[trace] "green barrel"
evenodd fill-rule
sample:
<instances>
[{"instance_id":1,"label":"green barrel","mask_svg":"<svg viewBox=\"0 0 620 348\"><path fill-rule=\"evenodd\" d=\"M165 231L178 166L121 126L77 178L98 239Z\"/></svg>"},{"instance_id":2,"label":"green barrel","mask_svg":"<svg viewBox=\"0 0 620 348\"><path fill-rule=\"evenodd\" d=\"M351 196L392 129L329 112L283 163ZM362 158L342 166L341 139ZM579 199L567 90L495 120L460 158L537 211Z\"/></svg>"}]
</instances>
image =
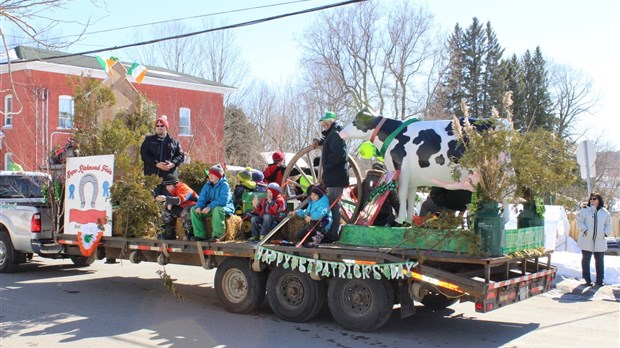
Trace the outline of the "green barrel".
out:
<instances>
[{"instance_id":1,"label":"green barrel","mask_svg":"<svg viewBox=\"0 0 620 348\"><path fill-rule=\"evenodd\" d=\"M544 226L544 219L537 214L535 205L530 203L523 204L523 209L520 213L517 218L517 227L522 228L540 226Z\"/></svg>"},{"instance_id":2,"label":"green barrel","mask_svg":"<svg viewBox=\"0 0 620 348\"><path fill-rule=\"evenodd\" d=\"M488 253L492 256L503 256L504 238L504 222L502 216L500 215L497 202L486 201L488 202L481 202L477 211L474 226L474 231L481 237L481 248L482 252Z\"/></svg>"}]
</instances>

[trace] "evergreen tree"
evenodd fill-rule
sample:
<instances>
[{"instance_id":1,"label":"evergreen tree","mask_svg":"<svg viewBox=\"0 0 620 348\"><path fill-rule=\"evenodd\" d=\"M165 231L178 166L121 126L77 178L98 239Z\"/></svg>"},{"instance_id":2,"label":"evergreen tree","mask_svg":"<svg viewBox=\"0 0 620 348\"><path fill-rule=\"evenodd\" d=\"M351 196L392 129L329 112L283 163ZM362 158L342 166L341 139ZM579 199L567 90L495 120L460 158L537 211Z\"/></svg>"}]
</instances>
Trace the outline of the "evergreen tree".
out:
<instances>
[{"instance_id":1,"label":"evergreen tree","mask_svg":"<svg viewBox=\"0 0 620 348\"><path fill-rule=\"evenodd\" d=\"M465 98L470 114L477 117L489 117L493 106L499 107L505 92L504 85L504 76L499 66L503 52L489 21L484 27L477 18L473 18L472 24L463 32L458 24L448 40L449 63L441 83L440 92L436 99L446 102L445 108L458 116L463 116L460 109L461 99Z\"/></svg>"},{"instance_id":2,"label":"evergreen tree","mask_svg":"<svg viewBox=\"0 0 620 348\"><path fill-rule=\"evenodd\" d=\"M249 166L260 169L265 165L259 152L264 148L255 125L251 123L243 110L239 106L232 105L225 108L224 117L224 149L227 162L234 165Z\"/></svg>"},{"instance_id":3,"label":"evergreen tree","mask_svg":"<svg viewBox=\"0 0 620 348\"><path fill-rule=\"evenodd\" d=\"M490 117L493 106L499 109L502 104L502 100L506 90L504 86L500 68L500 62L504 51L498 43L497 37L492 28L490 22L487 22L486 29L486 39L487 43L484 61L483 87L484 91L482 103L482 113L478 115L481 117Z\"/></svg>"},{"instance_id":4,"label":"evergreen tree","mask_svg":"<svg viewBox=\"0 0 620 348\"><path fill-rule=\"evenodd\" d=\"M515 115L519 120L519 129L532 129L542 128L551 131L555 128L555 120L551 112L552 102L548 90L548 83L547 73L545 69L545 61L539 47L537 47L533 56L528 49L524 55L521 62L522 69L523 89L523 104L524 110L520 113Z\"/></svg>"},{"instance_id":5,"label":"evergreen tree","mask_svg":"<svg viewBox=\"0 0 620 348\"><path fill-rule=\"evenodd\" d=\"M462 115L460 108L460 100L465 97L463 85L463 32L458 23L448 40L448 46L449 62L444 73L444 77L441 82L437 96L435 100L443 104L443 108L450 113L458 115Z\"/></svg>"}]
</instances>

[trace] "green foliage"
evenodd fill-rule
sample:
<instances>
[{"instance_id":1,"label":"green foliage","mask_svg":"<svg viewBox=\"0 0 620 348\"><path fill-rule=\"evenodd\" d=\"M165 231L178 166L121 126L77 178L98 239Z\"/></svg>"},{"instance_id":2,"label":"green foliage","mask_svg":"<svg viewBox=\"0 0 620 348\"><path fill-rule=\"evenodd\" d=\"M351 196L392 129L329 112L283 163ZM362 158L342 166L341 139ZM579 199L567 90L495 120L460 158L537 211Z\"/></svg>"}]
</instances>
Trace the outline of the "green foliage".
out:
<instances>
[{"instance_id":1,"label":"green foliage","mask_svg":"<svg viewBox=\"0 0 620 348\"><path fill-rule=\"evenodd\" d=\"M153 198L151 191L161 180L155 176L145 177L142 173L142 163L139 156L139 147L145 136L151 128L155 114L155 105L140 95L136 103L136 112L130 114L126 113L120 113L112 120L100 121L100 110L115 105L115 99L111 89L105 87L97 80L85 77L81 77L73 81L75 101L74 122L76 128L75 137L79 144L82 154L87 156L111 154L115 154L114 184L111 190L112 200L114 207L113 215L114 221L114 234L129 237L141 237L154 234L157 230L159 225L159 212L160 208Z\"/></svg>"},{"instance_id":2,"label":"green foliage","mask_svg":"<svg viewBox=\"0 0 620 348\"><path fill-rule=\"evenodd\" d=\"M510 147L511 140L519 134L512 130L499 127L491 127L481 132L465 118L464 127L460 126L459 120L455 117L453 121L453 128L458 141L466 149L455 168L458 169L452 173L458 181L461 172L473 171L477 176L478 193L477 197L479 201L493 201L500 202L513 195L516 181L512 164L506 156L506 152ZM499 118L492 118L491 122L498 122Z\"/></svg>"},{"instance_id":3,"label":"green foliage","mask_svg":"<svg viewBox=\"0 0 620 348\"><path fill-rule=\"evenodd\" d=\"M183 295L178 291L175 284L173 280L170 276L166 271L165 268L160 269L156 272L160 277L164 285L177 299L182 300L184 299Z\"/></svg>"},{"instance_id":4,"label":"green foliage","mask_svg":"<svg viewBox=\"0 0 620 348\"><path fill-rule=\"evenodd\" d=\"M256 126L252 124L243 110L237 106L233 105L225 107L224 114L224 145L225 157L230 164L254 167L262 167L264 162L260 154L263 148L263 144ZM270 135L270 132L265 133Z\"/></svg>"},{"instance_id":5,"label":"green foliage","mask_svg":"<svg viewBox=\"0 0 620 348\"><path fill-rule=\"evenodd\" d=\"M511 141L510 153L512 165L515 171L518 196L523 198L526 202L535 203L535 197L539 197L557 193L565 187L572 185L577 179L575 175L576 162L571 146L551 132L543 129L538 129L533 131L517 134Z\"/></svg>"},{"instance_id":6,"label":"green foliage","mask_svg":"<svg viewBox=\"0 0 620 348\"><path fill-rule=\"evenodd\" d=\"M195 192L199 193L209 177L206 175L205 170L208 170L214 164L209 164L199 161L194 161L188 164L184 164L180 171L179 178L180 181L183 182L192 188Z\"/></svg>"},{"instance_id":7,"label":"green foliage","mask_svg":"<svg viewBox=\"0 0 620 348\"><path fill-rule=\"evenodd\" d=\"M446 248L449 244L454 243L455 250L466 250L468 255L481 255L481 241L479 236L472 231L467 229L462 229L452 228L444 229L426 228L413 226L405 232L403 236L403 242L407 242L412 244L421 245L432 243L432 245L427 245L426 249L430 251L435 250L441 250ZM423 262L423 255L418 261ZM447 225L451 225L450 221Z\"/></svg>"},{"instance_id":8,"label":"green foliage","mask_svg":"<svg viewBox=\"0 0 620 348\"><path fill-rule=\"evenodd\" d=\"M150 188L155 187L160 181L159 177L155 176L150 176L146 177L142 174L142 170L135 169L125 173L122 180L115 180L114 184L111 189L111 194L114 206L117 207L113 212L113 221L114 235L121 235L125 237L137 237L152 236L157 232L160 222L159 215L160 207L153 198Z\"/></svg>"}]
</instances>

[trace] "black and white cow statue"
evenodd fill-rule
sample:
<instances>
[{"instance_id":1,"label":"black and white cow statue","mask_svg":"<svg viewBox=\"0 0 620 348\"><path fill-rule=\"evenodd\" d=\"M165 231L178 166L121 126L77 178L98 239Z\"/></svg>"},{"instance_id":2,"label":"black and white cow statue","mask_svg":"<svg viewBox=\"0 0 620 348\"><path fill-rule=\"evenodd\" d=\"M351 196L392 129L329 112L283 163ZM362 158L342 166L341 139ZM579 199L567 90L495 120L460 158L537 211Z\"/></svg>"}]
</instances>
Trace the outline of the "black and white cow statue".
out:
<instances>
[{"instance_id":1,"label":"black and white cow statue","mask_svg":"<svg viewBox=\"0 0 620 348\"><path fill-rule=\"evenodd\" d=\"M389 171L400 170L398 181L398 196L401 203L396 223L411 222L415 211L416 190L418 186L441 187L451 190L466 190L473 191L478 180L477 173L462 169L459 180L453 180L451 164L458 160L464 152L464 148L458 141L453 131L452 120L444 120L418 121L414 119L402 121L375 115L372 111L365 109L357 114L353 122L345 127L339 134L344 139L359 139L368 140L374 144L384 158L386 166ZM480 130L490 127L491 123L478 122L474 119L470 119L470 123ZM505 127L511 127L508 120L500 120Z\"/></svg>"}]
</instances>

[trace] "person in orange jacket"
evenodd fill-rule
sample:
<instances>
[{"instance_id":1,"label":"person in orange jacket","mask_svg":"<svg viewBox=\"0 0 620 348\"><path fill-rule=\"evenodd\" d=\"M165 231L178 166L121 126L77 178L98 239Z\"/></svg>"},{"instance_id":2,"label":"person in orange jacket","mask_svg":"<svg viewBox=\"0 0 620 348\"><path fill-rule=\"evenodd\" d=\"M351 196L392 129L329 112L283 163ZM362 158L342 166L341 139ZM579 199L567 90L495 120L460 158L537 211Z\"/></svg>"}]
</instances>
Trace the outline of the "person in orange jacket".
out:
<instances>
[{"instance_id":1,"label":"person in orange jacket","mask_svg":"<svg viewBox=\"0 0 620 348\"><path fill-rule=\"evenodd\" d=\"M170 195L169 196L159 195L156 197L156 201L164 203L164 209L162 213L162 218L164 225L164 233L159 235L157 239L176 240L176 233L175 229L177 218L181 218L183 222L183 227L186 233L184 237L187 241L192 233L192 225L190 215L191 207L195 205L198 199L198 195L185 183L180 182L176 173L169 173L164 176L163 183Z\"/></svg>"}]
</instances>

